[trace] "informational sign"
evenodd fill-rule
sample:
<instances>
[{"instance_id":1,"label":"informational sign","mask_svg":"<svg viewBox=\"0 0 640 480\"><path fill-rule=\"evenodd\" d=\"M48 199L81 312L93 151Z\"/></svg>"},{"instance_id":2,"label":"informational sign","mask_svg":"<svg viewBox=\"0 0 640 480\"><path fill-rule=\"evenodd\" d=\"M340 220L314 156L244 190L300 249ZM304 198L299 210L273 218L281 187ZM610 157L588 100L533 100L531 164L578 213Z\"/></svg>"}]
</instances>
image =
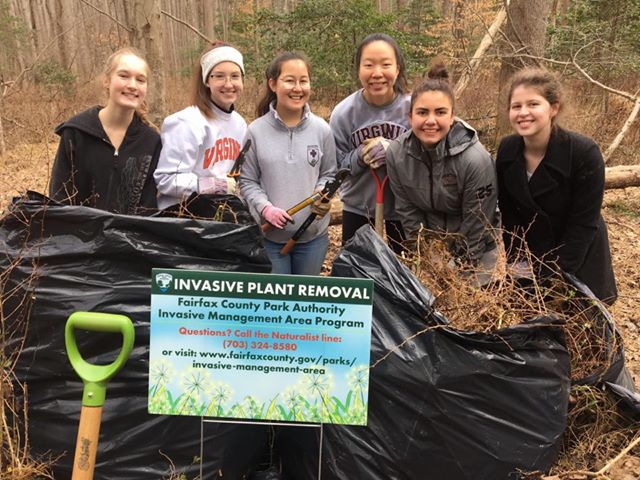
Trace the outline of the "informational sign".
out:
<instances>
[{"instance_id":1,"label":"informational sign","mask_svg":"<svg viewBox=\"0 0 640 480\"><path fill-rule=\"evenodd\" d=\"M325 277L154 269L152 273L151 324L149 387L149 412L157 414L188 415L276 421L366 425L367 414L373 284L372 280Z\"/></svg>"}]
</instances>

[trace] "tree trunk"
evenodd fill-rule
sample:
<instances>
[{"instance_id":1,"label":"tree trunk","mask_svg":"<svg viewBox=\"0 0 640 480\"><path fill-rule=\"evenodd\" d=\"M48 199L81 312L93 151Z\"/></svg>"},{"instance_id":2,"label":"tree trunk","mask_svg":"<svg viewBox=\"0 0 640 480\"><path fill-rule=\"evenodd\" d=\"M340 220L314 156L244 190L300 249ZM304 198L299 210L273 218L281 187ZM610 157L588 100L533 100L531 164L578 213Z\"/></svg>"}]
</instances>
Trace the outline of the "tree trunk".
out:
<instances>
[{"instance_id":1,"label":"tree trunk","mask_svg":"<svg viewBox=\"0 0 640 480\"><path fill-rule=\"evenodd\" d=\"M503 55L501 59L501 66L499 74L499 92L497 110L496 135L496 142L510 130L508 119L507 90L510 77L518 70L526 65L537 64L535 60L526 60L517 54L526 54L536 56L542 56L544 52L546 28L546 24L551 5L551 0L512 0L507 9L507 22L505 34L506 39L502 43Z\"/></svg>"},{"instance_id":2,"label":"tree trunk","mask_svg":"<svg viewBox=\"0 0 640 480\"><path fill-rule=\"evenodd\" d=\"M453 12L456 9L458 1L454 0L440 0L440 14L442 18L448 19L451 17ZM454 28L463 28L459 25L454 22Z\"/></svg>"},{"instance_id":3,"label":"tree trunk","mask_svg":"<svg viewBox=\"0 0 640 480\"><path fill-rule=\"evenodd\" d=\"M148 95L151 117L155 123L160 123L166 114L165 80L163 46L163 36L161 6L160 0L136 0L134 4L134 24L132 28L131 40L132 44L144 52L151 71L151 83Z\"/></svg>"}]
</instances>

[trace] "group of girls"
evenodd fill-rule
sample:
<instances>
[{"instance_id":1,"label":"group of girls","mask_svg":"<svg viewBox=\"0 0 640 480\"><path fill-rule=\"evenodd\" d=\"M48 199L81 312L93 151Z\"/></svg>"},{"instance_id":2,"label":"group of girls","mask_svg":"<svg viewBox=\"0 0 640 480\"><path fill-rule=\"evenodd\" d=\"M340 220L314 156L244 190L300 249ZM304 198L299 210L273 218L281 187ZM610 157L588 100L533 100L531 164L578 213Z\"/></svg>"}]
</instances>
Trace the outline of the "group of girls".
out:
<instances>
[{"instance_id":1,"label":"group of girls","mask_svg":"<svg viewBox=\"0 0 640 480\"><path fill-rule=\"evenodd\" d=\"M601 212L604 188L604 164L598 146L591 139L560 128L555 121L563 105L560 82L542 69L525 69L514 76L509 92L509 119L515 133L501 140L495 164L473 128L455 115L455 100L444 64L435 62L424 81L408 95L405 64L398 44L391 36L375 33L366 37L357 48L354 65L361 88L337 104L328 123L310 111L311 69L304 55L288 52L278 55L266 70L264 91L256 109L257 119L248 126L234 107L243 90L245 70L241 53L230 45L221 44L203 54L194 73L191 106L166 118L159 135L144 114L149 68L137 52L124 48L110 57L103 80L109 97L106 106L89 109L56 128L62 137L51 177L50 194L54 199L129 214L176 204L195 194L240 194L265 232L265 247L276 273L319 275L328 247L328 202L321 196L310 206L291 216L286 209L323 188L339 168L351 171L339 190L344 206L342 239L345 244L363 224L373 224L376 205L383 193L385 227L390 246L397 252L412 248L423 230L447 234L454 265L474 272L478 285L490 281L498 254L496 232L501 217L508 257L513 271L531 270L530 259L544 259L544 266L553 262L585 283L602 300L611 305L617 297L606 228ZM309 213L319 216L286 256L279 252ZM251 141L238 185L226 176L243 145Z\"/></svg>"}]
</instances>

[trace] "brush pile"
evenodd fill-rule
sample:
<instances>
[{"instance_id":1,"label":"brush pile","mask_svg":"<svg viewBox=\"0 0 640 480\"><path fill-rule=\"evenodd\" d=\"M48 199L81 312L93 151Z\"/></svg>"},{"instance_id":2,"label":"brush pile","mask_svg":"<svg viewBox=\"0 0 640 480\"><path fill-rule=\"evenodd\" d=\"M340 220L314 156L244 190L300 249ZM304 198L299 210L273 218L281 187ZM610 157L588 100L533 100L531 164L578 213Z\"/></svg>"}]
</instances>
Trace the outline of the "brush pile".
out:
<instances>
[{"instance_id":1,"label":"brush pile","mask_svg":"<svg viewBox=\"0 0 640 480\"><path fill-rule=\"evenodd\" d=\"M571 391L568 424L563 443L561 455L552 471L559 478L564 478L560 472L593 470L600 468L618 452L631 442L640 424L620 414L616 406L617 401L603 388L597 386L619 356L622 348L621 339L604 307L598 302L581 293L578 288L558 274L542 280L536 280L530 271L525 277L513 275L507 267L504 253L499 260L491 282L483 287L477 287L472 270L454 264L447 247L447 238L430 235L421 237L412 256L402 259L435 298L434 308L443 314L455 329L469 331L498 333L502 329L535 319L546 318L563 329L571 361L571 378L573 386ZM529 260L535 260L526 251Z\"/></svg>"}]
</instances>

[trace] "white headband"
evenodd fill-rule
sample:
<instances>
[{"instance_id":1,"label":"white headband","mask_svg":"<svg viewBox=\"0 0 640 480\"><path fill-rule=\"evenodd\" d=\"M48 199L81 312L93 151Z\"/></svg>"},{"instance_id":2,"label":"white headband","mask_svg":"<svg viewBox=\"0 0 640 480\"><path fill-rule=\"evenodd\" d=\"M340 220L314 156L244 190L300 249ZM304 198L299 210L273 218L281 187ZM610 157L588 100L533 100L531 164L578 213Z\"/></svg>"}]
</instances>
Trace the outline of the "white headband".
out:
<instances>
[{"instance_id":1,"label":"white headband","mask_svg":"<svg viewBox=\"0 0 640 480\"><path fill-rule=\"evenodd\" d=\"M233 47L227 46L222 46L213 49L203 55L201 59L203 82L206 86L208 76L212 68L219 63L227 61L237 64L240 68L243 75L245 74L243 63L243 58L241 53Z\"/></svg>"}]
</instances>

